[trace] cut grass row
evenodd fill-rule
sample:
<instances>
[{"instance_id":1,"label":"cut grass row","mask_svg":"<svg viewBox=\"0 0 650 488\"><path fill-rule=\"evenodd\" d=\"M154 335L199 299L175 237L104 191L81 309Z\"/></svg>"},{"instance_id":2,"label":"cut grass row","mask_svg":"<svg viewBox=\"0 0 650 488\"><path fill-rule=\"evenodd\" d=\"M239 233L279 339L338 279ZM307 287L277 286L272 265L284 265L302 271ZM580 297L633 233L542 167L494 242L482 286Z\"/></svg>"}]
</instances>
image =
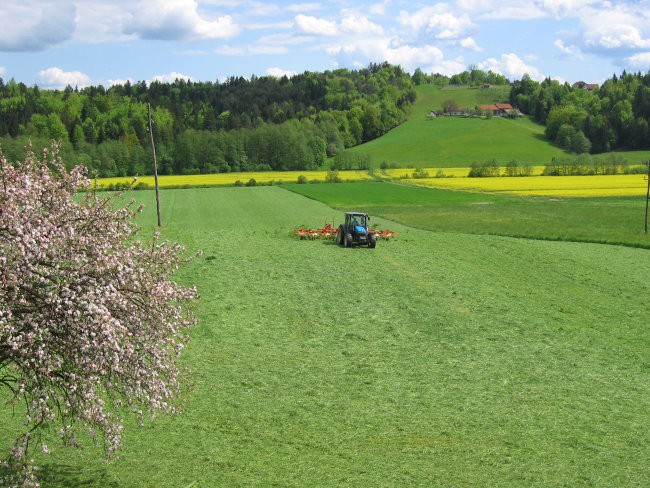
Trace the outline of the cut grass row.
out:
<instances>
[{"instance_id":1,"label":"cut grass row","mask_svg":"<svg viewBox=\"0 0 650 488\"><path fill-rule=\"evenodd\" d=\"M183 282L196 285L202 296L197 309L199 320L184 356L192 384L182 400L182 413L139 428L128 423L120 462L102 463L95 448L55 450L53 456L38 456L45 487L82 486L224 486L351 487L456 486L616 486L643 487L650 481L649 397L646 389L650 381L647 272L650 255L641 249L423 231L375 219L377 225L396 227L401 237L373 249L345 249L320 241L301 241L288 236L288 230L300 223L315 225L338 214L332 208L278 187L171 190L162 193L163 235L205 253L177 275ZM154 192L144 191L133 195L149 203L143 216L147 228L155 222ZM435 191L415 188L410 198L414 206L427 201ZM6 447L10 414L3 408L0 435L2 447ZM477 195L457 193L470 201ZM383 195L385 204L397 196Z\"/></svg>"}]
</instances>

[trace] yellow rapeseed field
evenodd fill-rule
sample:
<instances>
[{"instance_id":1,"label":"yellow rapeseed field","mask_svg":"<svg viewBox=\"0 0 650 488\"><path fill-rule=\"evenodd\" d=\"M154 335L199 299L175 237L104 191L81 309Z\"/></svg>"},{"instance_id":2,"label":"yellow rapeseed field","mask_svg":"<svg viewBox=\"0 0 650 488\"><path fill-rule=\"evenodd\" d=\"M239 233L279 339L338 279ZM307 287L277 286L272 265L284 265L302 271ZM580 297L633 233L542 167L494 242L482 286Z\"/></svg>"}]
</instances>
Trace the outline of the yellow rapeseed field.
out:
<instances>
[{"instance_id":1,"label":"yellow rapeseed field","mask_svg":"<svg viewBox=\"0 0 650 488\"><path fill-rule=\"evenodd\" d=\"M408 182L415 185L433 188L531 196L584 197L615 196L644 196L648 185L643 175L552 176L467 178L469 168L424 168L431 177L427 178L413 178L414 169L401 169L378 170L375 175L390 179L399 179L408 178ZM272 171L268 172L249 172L196 175L163 175L159 177L160 187L197 186L232 186L239 182L244 185L252 179L258 184L267 184L273 182L295 183L301 175L309 181L324 182L328 175L327 171ZM343 181L367 181L373 178L367 171L338 171L339 178ZM102 187L118 183L131 183L132 177L100 178L97 183ZM153 176L141 176L138 181L153 187L155 182ZM534 167L534 174L539 175L544 167ZM448 177L432 177L441 174Z\"/></svg>"},{"instance_id":2,"label":"yellow rapeseed field","mask_svg":"<svg viewBox=\"0 0 650 488\"><path fill-rule=\"evenodd\" d=\"M515 177L467 178L431 178L408 180L414 184L434 188L520 195L571 197L626 196L638 196L645 195L648 187L643 175L598 175L596 176L549 176Z\"/></svg>"},{"instance_id":3,"label":"yellow rapeseed field","mask_svg":"<svg viewBox=\"0 0 650 488\"><path fill-rule=\"evenodd\" d=\"M439 172L449 177L467 177L470 168L423 168L423 171L425 171L432 177L436 176ZM397 169L389 169L377 171L377 175L380 176L392 179L412 178L415 169L411 168L399 168Z\"/></svg>"},{"instance_id":4,"label":"yellow rapeseed field","mask_svg":"<svg viewBox=\"0 0 650 488\"><path fill-rule=\"evenodd\" d=\"M423 171L426 171L430 177L437 177L438 174L448 177L467 177L471 168L467 167L455 167L453 168L423 168ZM399 168L397 169L389 169L377 171L378 175L393 179L413 178L414 168ZM532 166L532 175L541 175L545 167L543 166ZM501 167L501 173L505 173L505 168Z\"/></svg>"},{"instance_id":5,"label":"yellow rapeseed field","mask_svg":"<svg viewBox=\"0 0 650 488\"><path fill-rule=\"evenodd\" d=\"M193 175L159 175L159 187L196 186L232 186L239 180L243 185L253 179L259 184L264 184L272 182L296 183L300 176L305 176L309 182L314 181L325 182L328 171L272 171L268 172L248 172ZM338 171L338 177L344 181L359 181L373 179L366 171ZM102 178L98 180L99 187L105 187L112 184L132 183L133 177L117 177L113 178ZM154 187L154 176L140 176L137 181Z\"/></svg>"}]
</instances>

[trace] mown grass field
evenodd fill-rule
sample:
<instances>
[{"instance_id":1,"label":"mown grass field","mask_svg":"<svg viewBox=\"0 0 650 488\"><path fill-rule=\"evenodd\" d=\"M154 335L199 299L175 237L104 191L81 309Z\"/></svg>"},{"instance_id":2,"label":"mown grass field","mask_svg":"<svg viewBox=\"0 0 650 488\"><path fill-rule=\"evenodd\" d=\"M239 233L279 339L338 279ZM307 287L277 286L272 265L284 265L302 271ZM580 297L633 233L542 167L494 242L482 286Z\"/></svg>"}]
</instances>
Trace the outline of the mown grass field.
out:
<instances>
[{"instance_id":1,"label":"mown grass field","mask_svg":"<svg viewBox=\"0 0 650 488\"><path fill-rule=\"evenodd\" d=\"M409 185L377 182L316 185L284 185L288 189L341 209L355 208L418 228L434 231L486 234L554 240L597 242L650 248L650 237L643 233L645 196L600 198L592 196L577 198L555 196L549 197L538 197L507 195L502 192L459 191L442 188L415 187L411 184L428 180L409 180ZM529 191L535 180L547 178L531 177L527 178L494 178L497 184L520 184ZM435 184L462 182L470 186L475 181L478 186L493 178L450 178L430 180ZM548 177L556 185L571 181L572 177ZM578 183L590 178L602 178L605 182L609 177L578 177ZM642 182L642 175L630 175Z\"/></svg>"},{"instance_id":2,"label":"mown grass field","mask_svg":"<svg viewBox=\"0 0 650 488\"><path fill-rule=\"evenodd\" d=\"M183 282L197 285L202 297L197 305L198 322L184 357L192 383L180 402L184 412L141 427L128 423L120 462L103 463L96 448L56 449L52 456L38 456L44 486L150 487L275 486L291 487L518 486L645 487L650 481L650 394L650 331L647 326L650 258L647 250L593 244L541 241L418 230L373 217L372 223L399 231L398 240L379 243L376 249L343 249L324 241L301 241L288 235L297 224L316 226L341 214L327 205L278 187L169 190L162 192L163 235L204 253L177 275ZM396 187L402 195L385 193L377 204L416 208L435 200L437 191ZM154 193L146 190L133 195L148 203L142 222L149 229L155 221ZM7 447L11 415L3 408L0 424L1 448ZM451 206L475 202L477 195L456 192ZM337 202L361 204L362 195L354 202L337 195ZM299 185L303 188L324 189L327 185Z\"/></svg>"}]
</instances>

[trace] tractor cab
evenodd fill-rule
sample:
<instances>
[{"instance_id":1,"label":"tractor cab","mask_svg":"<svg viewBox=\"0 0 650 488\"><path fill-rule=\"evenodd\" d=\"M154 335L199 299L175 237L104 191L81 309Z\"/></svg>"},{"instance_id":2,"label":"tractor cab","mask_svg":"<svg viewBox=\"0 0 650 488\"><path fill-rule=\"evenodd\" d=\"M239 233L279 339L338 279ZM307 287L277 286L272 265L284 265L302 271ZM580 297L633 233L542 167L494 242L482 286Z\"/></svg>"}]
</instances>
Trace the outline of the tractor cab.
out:
<instances>
[{"instance_id":1,"label":"tractor cab","mask_svg":"<svg viewBox=\"0 0 650 488\"><path fill-rule=\"evenodd\" d=\"M376 244L376 235L368 230L368 222L370 219L367 213L357 212L345 212L345 223L340 225L337 235L337 242L345 247L350 247L356 245L366 245L371 248L374 248Z\"/></svg>"},{"instance_id":2,"label":"tractor cab","mask_svg":"<svg viewBox=\"0 0 650 488\"><path fill-rule=\"evenodd\" d=\"M348 226L352 226L354 232L361 233L367 231L367 226L366 222L368 218L366 214L346 214L346 220L348 220Z\"/></svg>"}]
</instances>

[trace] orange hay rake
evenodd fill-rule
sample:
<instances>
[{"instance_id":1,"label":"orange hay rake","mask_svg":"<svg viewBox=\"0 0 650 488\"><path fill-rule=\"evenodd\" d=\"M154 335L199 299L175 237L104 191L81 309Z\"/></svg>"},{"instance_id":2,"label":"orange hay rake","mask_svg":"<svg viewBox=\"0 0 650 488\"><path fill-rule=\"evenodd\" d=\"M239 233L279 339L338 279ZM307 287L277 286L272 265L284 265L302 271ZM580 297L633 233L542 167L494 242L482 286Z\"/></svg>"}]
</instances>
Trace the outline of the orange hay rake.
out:
<instances>
[{"instance_id":1,"label":"orange hay rake","mask_svg":"<svg viewBox=\"0 0 650 488\"><path fill-rule=\"evenodd\" d=\"M299 227L292 230L291 233L303 240L313 240L320 239L335 240L339 229L326 222L324 227L315 229L303 227ZM385 230L371 229L369 232L373 233L378 239L389 240L394 238L398 235L395 231L389 230Z\"/></svg>"},{"instance_id":2,"label":"orange hay rake","mask_svg":"<svg viewBox=\"0 0 650 488\"><path fill-rule=\"evenodd\" d=\"M372 229L369 231L376 235L378 239L389 240L394 238L398 235L395 231L389 230L382 230Z\"/></svg>"}]
</instances>

